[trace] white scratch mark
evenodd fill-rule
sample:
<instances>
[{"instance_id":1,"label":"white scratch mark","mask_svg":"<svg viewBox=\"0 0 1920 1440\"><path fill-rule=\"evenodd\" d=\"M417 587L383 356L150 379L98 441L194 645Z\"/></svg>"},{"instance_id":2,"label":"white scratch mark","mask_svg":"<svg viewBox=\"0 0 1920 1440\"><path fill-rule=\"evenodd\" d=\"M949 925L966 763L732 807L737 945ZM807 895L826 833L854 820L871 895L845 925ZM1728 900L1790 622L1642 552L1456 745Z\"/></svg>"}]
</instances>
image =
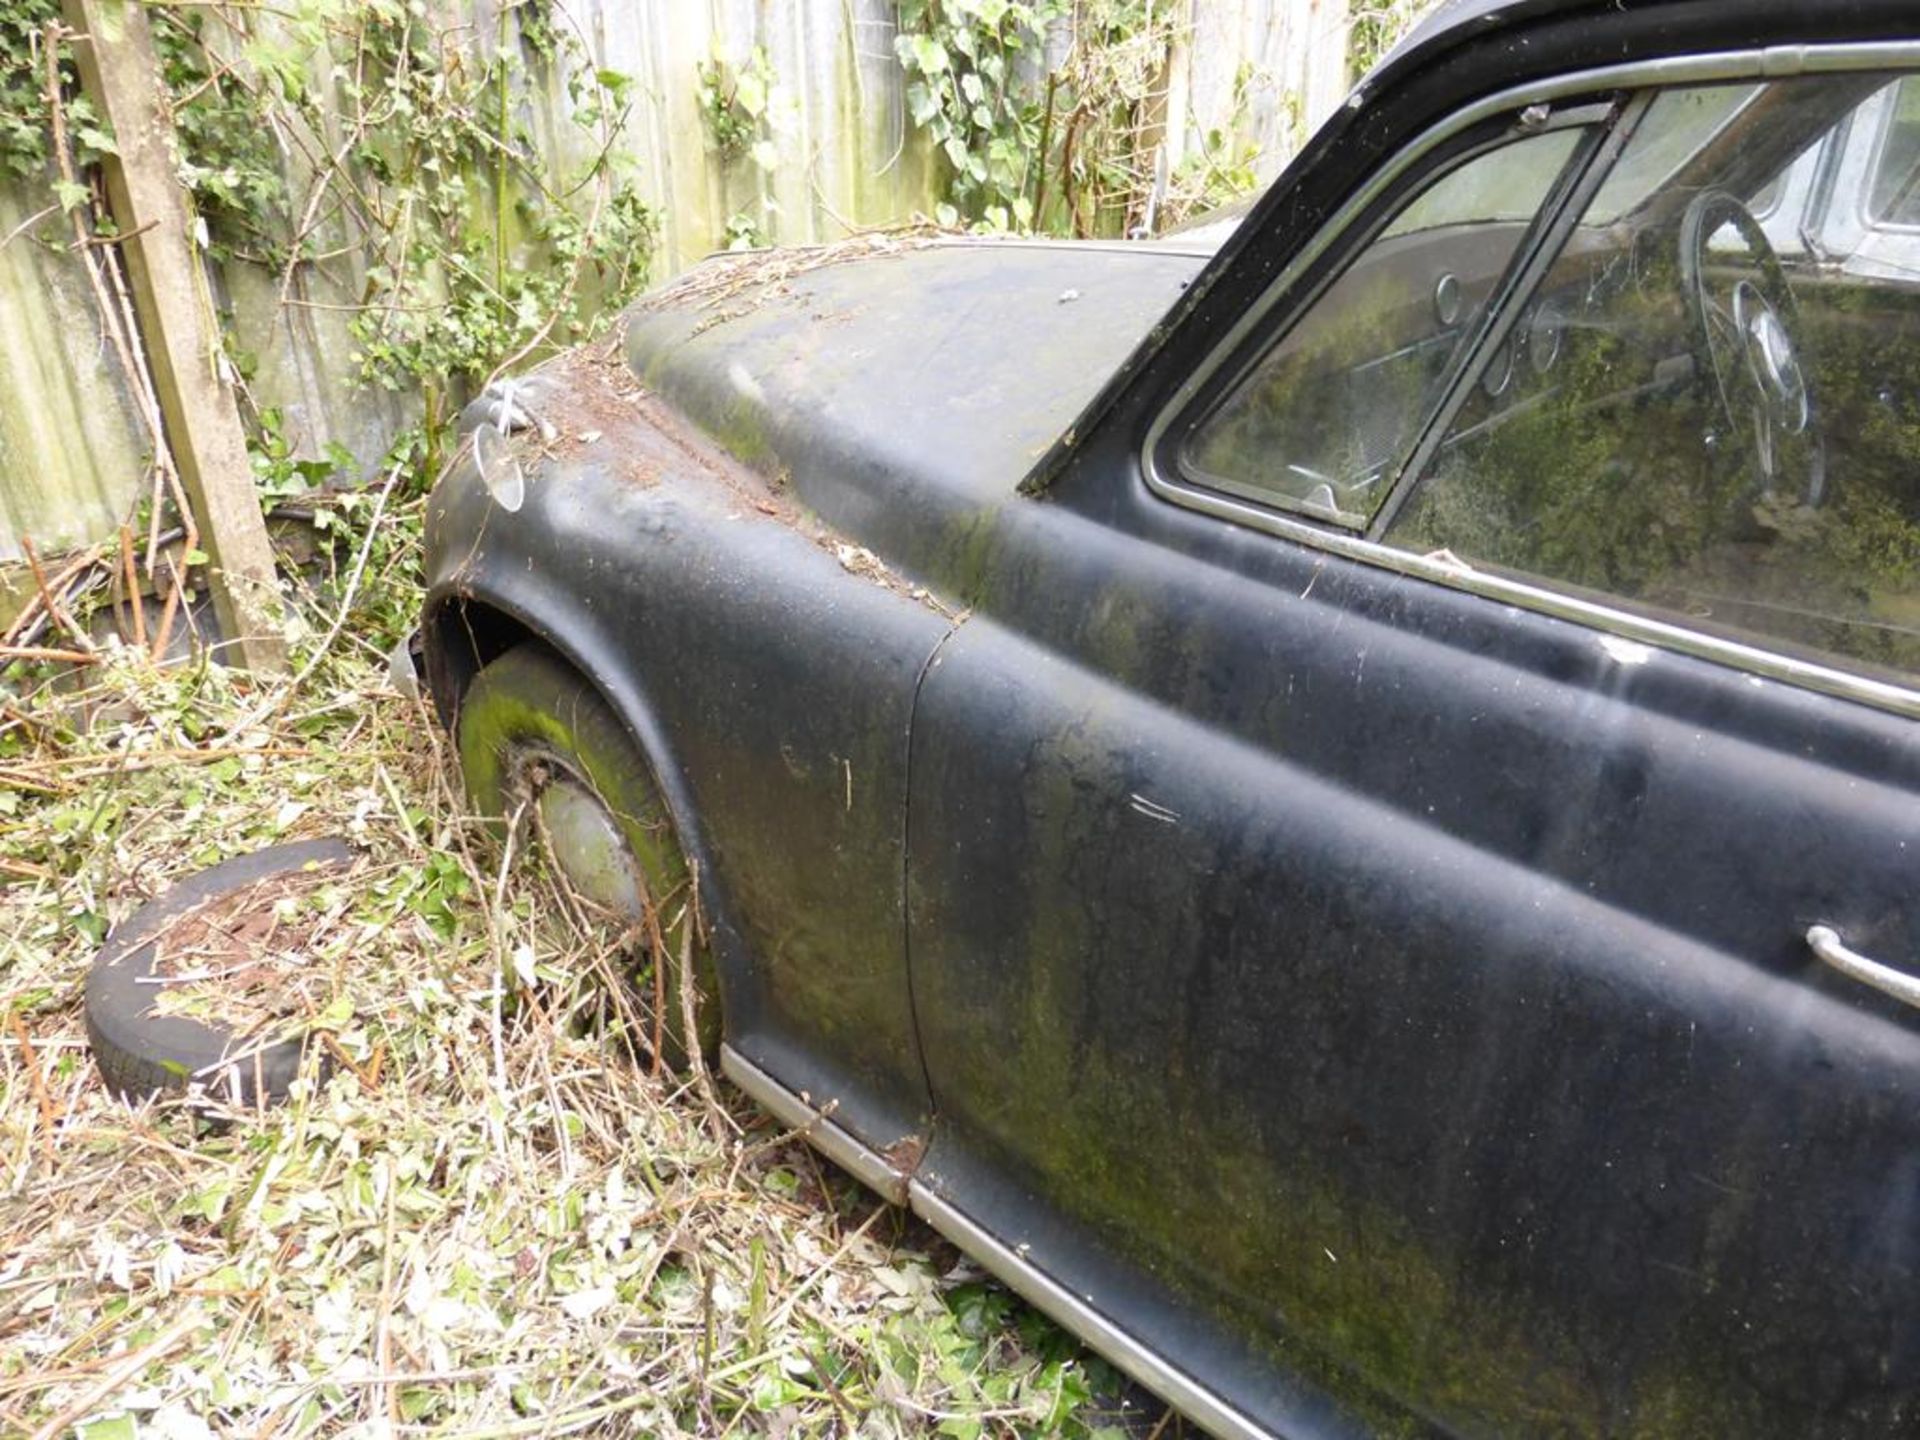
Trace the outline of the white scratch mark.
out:
<instances>
[{"instance_id":1,"label":"white scratch mark","mask_svg":"<svg viewBox=\"0 0 1920 1440\"><path fill-rule=\"evenodd\" d=\"M1145 817L1167 824L1178 824L1180 817L1178 813L1137 793L1132 793L1129 797L1131 808Z\"/></svg>"},{"instance_id":2,"label":"white scratch mark","mask_svg":"<svg viewBox=\"0 0 1920 1440\"><path fill-rule=\"evenodd\" d=\"M1638 666L1650 663L1654 655L1651 647L1615 636L1602 636L1599 640L1600 648L1612 659L1621 665Z\"/></svg>"},{"instance_id":3,"label":"white scratch mark","mask_svg":"<svg viewBox=\"0 0 1920 1440\"><path fill-rule=\"evenodd\" d=\"M752 401L759 402L764 401L764 394L759 384L738 360L729 363L727 374L730 382L739 393Z\"/></svg>"}]
</instances>

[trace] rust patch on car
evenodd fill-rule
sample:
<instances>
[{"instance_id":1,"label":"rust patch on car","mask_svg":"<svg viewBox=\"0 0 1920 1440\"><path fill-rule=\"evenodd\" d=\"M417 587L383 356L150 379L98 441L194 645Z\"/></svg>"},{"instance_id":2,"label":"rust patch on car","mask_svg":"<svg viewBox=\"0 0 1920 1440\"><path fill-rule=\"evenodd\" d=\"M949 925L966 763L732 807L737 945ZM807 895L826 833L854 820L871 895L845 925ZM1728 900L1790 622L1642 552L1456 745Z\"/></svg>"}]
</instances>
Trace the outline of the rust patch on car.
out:
<instances>
[{"instance_id":1,"label":"rust patch on car","mask_svg":"<svg viewBox=\"0 0 1920 1440\"><path fill-rule=\"evenodd\" d=\"M881 1153L888 1164L904 1178L911 1179L917 1172L928 1150L928 1140L924 1135L909 1134L901 1137L883 1149Z\"/></svg>"},{"instance_id":2,"label":"rust patch on car","mask_svg":"<svg viewBox=\"0 0 1920 1440\"><path fill-rule=\"evenodd\" d=\"M796 503L784 470L765 472L733 454L641 382L624 363L624 326L605 340L558 357L538 370L538 397L530 401L549 439L533 428L516 434L523 464L603 465L617 480L649 489L680 477L713 482L726 491L744 513L767 518L785 526L829 555L848 573L922 605L952 622L965 618L928 590L896 572L874 552L849 540Z\"/></svg>"}]
</instances>

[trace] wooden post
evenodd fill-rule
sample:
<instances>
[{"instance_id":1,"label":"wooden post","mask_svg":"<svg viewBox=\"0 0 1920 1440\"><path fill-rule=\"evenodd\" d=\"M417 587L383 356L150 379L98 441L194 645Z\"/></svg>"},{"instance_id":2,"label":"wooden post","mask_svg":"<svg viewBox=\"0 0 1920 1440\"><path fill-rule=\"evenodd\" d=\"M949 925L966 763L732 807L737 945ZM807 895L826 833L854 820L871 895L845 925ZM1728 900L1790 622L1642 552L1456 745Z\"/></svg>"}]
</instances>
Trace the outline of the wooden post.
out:
<instances>
[{"instance_id":1,"label":"wooden post","mask_svg":"<svg viewBox=\"0 0 1920 1440\"><path fill-rule=\"evenodd\" d=\"M273 672L287 667L274 558L253 480L235 396L215 370L216 325L189 229L192 219L176 175L176 146L162 98L149 21L137 0L63 0L68 25L80 32L73 44L83 86L113 130L118 153L105 161L108 191L134 296L136 312L168 442L207 552L216 614L230 642L229 656L250 670Z\"/></svg>"}]
</instances>

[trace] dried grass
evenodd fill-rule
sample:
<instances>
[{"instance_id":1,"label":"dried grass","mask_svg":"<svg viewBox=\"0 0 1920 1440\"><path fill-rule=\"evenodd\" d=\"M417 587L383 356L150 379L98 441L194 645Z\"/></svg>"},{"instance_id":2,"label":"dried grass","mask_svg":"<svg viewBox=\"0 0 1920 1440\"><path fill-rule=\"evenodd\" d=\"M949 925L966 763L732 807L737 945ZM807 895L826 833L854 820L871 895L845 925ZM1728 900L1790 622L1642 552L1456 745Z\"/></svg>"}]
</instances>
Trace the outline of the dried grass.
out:
<instances>
[{"instance_id":1,"label":"dried grass","mask_svg":"<svg viewBox=\"0 0 1920 1440\"><path fill-rule=\"evenodd\" d=\"M1112 1376L909 1219L833 1173L725 1088L718 1113L641 1063L650 987L633 985L618 946L531 861L502 872L500 850L465 812L443 742L421 708L386 688L362 597L346 631L316 611L306 631L341 643L303 667L304 688L256 692L220 669L157 671L132 650L104 649L77 691L22 680L0 701L0 942L0 1433L192 1436L394 1435L1083 1433L1105 1418L1087 1396ZM207 1127L175 1102L131 1109L106 1093L86 1050L79 989L104 927L193 869L265 843L330 833L364 845L369 859L316 937L307 995L337 1062L325 1084L303 1081L285 1107ZM382 584L406 585L406 565L381 565Z\"/></svg>"},{"instance_id":2,"label":"dried grass","mask_svg":"<svg viewBox=\"0 0 1920 1440\"><path fill-rule=\"evenodd\" d=\"M332 954L338 963L350 957L355 895L345 887L371 879L358 864L348 876L335 867L263 880L199 904L163 925L152 939L154 961L145 982L148 1014L187 1016L225 1027L241 1038L262 1036L280 1024L308 1028L344 988L341 976L314 965L316 954Z\"/></svg>"},{"instance_id":3,"label":"dried grass","mask_svg":"<svg viewBox=\"0 0 1920 1440\"><path fill-rule=\"evenodd\" d=\"M962 232L926 222L861 230L832 242L714 254L676 279L642 297L630 313L681 311L702 313L691 332L694 336L726 321L745 316L785 291L787 283L806 274L852 261L896 256L954 241Z\"/></svg>"}]
</instances>

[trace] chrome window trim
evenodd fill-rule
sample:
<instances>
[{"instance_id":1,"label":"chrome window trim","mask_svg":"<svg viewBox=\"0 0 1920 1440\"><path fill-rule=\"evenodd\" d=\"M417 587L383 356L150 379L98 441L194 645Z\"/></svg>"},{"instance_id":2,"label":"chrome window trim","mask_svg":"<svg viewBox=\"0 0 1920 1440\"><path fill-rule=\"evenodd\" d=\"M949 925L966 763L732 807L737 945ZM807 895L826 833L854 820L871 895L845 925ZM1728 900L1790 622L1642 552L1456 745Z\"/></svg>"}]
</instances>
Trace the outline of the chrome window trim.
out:
<instances>
[{"instance_id":1,"label":"chrome window trim","mask_svg":"<svg viewBox=\"0 0 1920 1440\"><path fill-rule=\"evenodd\" d=\"M1279 512L1216 493L1158 468L1163 441L1203 387L1297 285L1303 274L1332 250L1385 192L1432 151L1464 131L1504 113L1598 91L1920 67L1920 42L1895 41L1818 46L1783 46L1645 61L1579 71L1502 91L1453 113L1399 150L1322 226L1159 409L1141 444L1142 479L1155 495L1175 505L1367 564L1774 680L1920 719L1920 689L1639 615L1535 584L1472 569L1464 564L1413 554L1342 531L1319 528ZM1347 104L1364 100L1364 84Z\"/></svg>"}]
</instances>

